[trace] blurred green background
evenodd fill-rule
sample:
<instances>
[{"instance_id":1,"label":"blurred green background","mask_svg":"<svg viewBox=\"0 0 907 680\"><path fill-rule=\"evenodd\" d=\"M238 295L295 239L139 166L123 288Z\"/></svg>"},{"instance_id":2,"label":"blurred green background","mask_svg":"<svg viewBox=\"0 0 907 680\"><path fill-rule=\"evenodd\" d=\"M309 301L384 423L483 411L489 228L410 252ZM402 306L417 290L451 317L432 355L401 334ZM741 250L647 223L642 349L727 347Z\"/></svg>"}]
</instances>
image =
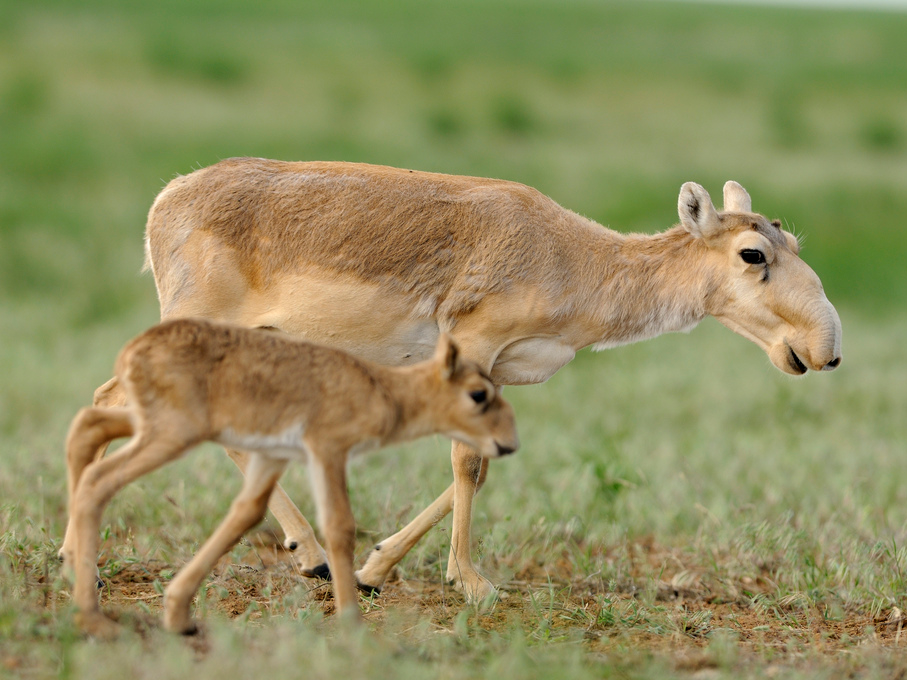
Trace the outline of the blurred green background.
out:
<instances>
[{"instance_id":1,"label":"blurred green background","mask_svg":"<svg viewBox=\"0 0 907 680\"><path fill-rule=\"evenodd\" d=\"M0 23L0 305L5 327L39 323L58 328L104 323L140 306L148 323L155 319L152 281L139 275L144 217L155 195L172 176L236 155L373 162L444 172L502 177L533 185L564 205L619 230L658 231L676 221L675 199L681 182L698 180L719 200L721 184L730 177L743 183L754 197L754 206L805 237L804 257L819 273L833 302L876 315L899 313L907 299L905 219L907 200L907 14L645 2L454 0L438 3L413 0L314 2L132 1L4 2Z\"/></svg>"},{"instance_id":2,"label":"blurred green background","mask_svg":"<svg viewBox=\"0 0 907 680\"><path fill-rule=\"evenodd\" d=\"M110 373L113 357L125 340L158 320L153 281L141 273L144 218L155 195L172 177L232 156L365 161L442 172L500 177L531 184L566 206L621 231L657 231L675 223L678 187L690 179L705 185L719 204L722 182L733 177L749 189L756 208L804 238L803 256L820 275L845 324L845 369L864 376L874 359L849 356L847 340L857 331L895 354L907 290L907 13L780 8L677 2L609 2L546 0L413 0L304 2L279 0L256 3L208 0L29 2L0 1L0 376L0 425L10 478L47 474L56 507L62 507L60 443L71 414ZM718 341L761 358L758 350L720 333Z\"/></svg>"},{"instance_id":3,"label":"blurred green background","mask_svg":"<svg viewBox=\"0 0 907 680\"><path fill-rule=\"evenodd\" d=\"M565 0L337 0L321 2L290 0L78 0L0 0L0 468L0 632L17 629L28 653L48 604L31 590L55 555L66 519L62 443L69 420L108 376L118 347L158 318L153 281L140 273L145 215L155 196L171 178L231 156L360 161L442 172L500 177L530 184L564 205L618 230L656 232L675 223L678 188L690 179L704 185L719 205L722 183L733 178L749 189L756 208L803 238L802 256L819 274L844 323L844 364L838 372L795 382L773 371L759 349L708 322L691 337L670 337L593 357L585 354L544 387L514 390L524 450L492 477L477 506L477 539L483 571L506 580L529 559L551 565L568 549L577 573L626 583L625 561L608 561L597 548L643 537L687 547L696 560L725 554L715 573L730 582L771 556L778 599L804 591L817 606L876 612L907 599L904 453L907 377L902 348L907 330L907 12L796 9L680 2ZM186 460L127 489L109 514L119 550L138 562L158 555L177 566L224 510L239 480L225 456ZM401 525L450 481L445 441L369 458L350 478L364 536L360 549ZM402 565L403 575L439 579L449 534L441 527ZM402 455L396 483L373 484ZM37 605L16 605L24 591Z\"/></svg>"},{"instance_id":4,"label":"blurred green background","mask_svg":"<svg viewBox=\"0 0 907 680\"><path fill-rule=\"evenodd\" d=\"M362 161L444 172L499 177L528 183L570 208L622 231L658 231L675 223L677 190L688 179L704 184L719 204L722 182L734 178L748 188L758 209L804 238L803 258L818 272L845 322L845 369L861 373L846 343L856 329L889 347L898 342L890 317L903 317L907 279L907 13L779 8L695 3L523 0L334 0L329 2L208 0L37 2L0 1L0 376L0 425L11 480L42 465L62 506L59 446L71 415L110 374L113 357L124 341L159 318L152 279L140 273L145 215L156 194L172 177L232 156ZM729 347L749 345L719 333Z\"/></svg>"}]
</instances>

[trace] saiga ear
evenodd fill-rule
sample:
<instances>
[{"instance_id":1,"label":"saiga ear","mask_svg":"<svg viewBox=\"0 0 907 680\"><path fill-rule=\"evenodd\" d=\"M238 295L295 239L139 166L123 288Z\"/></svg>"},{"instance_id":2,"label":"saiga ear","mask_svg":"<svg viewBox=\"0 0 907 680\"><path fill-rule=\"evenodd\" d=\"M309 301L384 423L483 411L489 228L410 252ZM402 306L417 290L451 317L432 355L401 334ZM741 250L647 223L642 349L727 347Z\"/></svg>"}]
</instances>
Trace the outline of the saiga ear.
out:
<instances>
[{"instance_id":1,"label":"saiga ear","mask_svg":"<svg viewBox=\"0 0 907 680\"><path fill-rule=\"evenodd\" d=\"M696 238L708 238L719 233L722 229L721 221L708 193L701 185L691 182L687 182L681 188L678 200L678 209L681 225Z\"/></svg>"},{"instance_id":2,"label":"saiga ear","mask_svg":"<svg viewBox=\"0 0 907 680\"><path fill-rule=\"evenodd\" d=\"M435 353L435 359L440 365L441 377L445 380L449 380L456 370L459 358L459 348L451 336L446 333L442 333L439 338Z\"/></svg>"},{"instance_id":3,"label":"saiga ear","mask_svg":"<svg viewBox=\"0 0 907 680\"><path fill-rule=\"evenodd\" d=\"M724 203L723 210L730 212L743 212L747 213L752 212L752 203L751 198L747 191L738 183L734 181L729 181L724 185L723 194Z\"/></svg>"}]
</instances>

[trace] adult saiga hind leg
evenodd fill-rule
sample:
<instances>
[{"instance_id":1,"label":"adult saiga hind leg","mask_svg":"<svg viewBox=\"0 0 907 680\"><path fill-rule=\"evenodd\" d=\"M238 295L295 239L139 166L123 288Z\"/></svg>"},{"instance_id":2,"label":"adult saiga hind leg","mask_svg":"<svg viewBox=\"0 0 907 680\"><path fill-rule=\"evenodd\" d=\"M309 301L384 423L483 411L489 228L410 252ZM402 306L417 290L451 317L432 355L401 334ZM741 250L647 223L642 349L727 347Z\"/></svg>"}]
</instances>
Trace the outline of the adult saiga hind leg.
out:
<instances>
[{"instance_id":1,"label":"adult saiga hind leg","mask_svg":"<svg viewBox=\"0 0 907 680\"><path fill-rule=\"evenodd\" d=\"M285 535L284 546L295 554L296 563L302 575L306 577L330 580L331 576L326 552L318 542L310 524L302 514L280 485L276 484L269 501L268 507L278 522ZM250 455L241 451L226 449L228 455L245 475L250 464Z\"/></svg>"}]
</instances>

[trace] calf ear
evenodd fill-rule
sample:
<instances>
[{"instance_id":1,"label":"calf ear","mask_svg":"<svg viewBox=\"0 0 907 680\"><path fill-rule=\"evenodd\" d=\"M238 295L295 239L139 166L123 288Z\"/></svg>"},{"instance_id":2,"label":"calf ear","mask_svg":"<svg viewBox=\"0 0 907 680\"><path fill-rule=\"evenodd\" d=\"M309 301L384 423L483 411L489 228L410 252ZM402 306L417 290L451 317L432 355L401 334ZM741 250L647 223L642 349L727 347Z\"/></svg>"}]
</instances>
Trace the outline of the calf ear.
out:
<instances>
[{"instance_id":1,"label":"calf ear","mask_svg":"<svg viewBox=\"0 0 907 680\"><path fill-rule=\"evenodd\" d=\"M738 183L734 181L729 181L724 185L723 194L724 205L723 207L724 211L733 212L752 212L752 203L751 198L747 191Z\"/></svg>"},{"instance_id":2,"label":"calf ear","mask_svg":"<svg viewBox=\"0 0 907 680\"><path fill-rule=\"evenodd\" d=\"M451 336L446 333L442 333L439 338L435 353L435 359L440 365L441 375L444 380L448 380L455 373L459 358L459 349L456 343Z\"/></svg>"},{"instance_id":3,"label":"calf ear","mask_svg":"<svg viewBox=\"0 0 907 680\"><path fill-rule=\"evenodd\" d=\"M689 233L698 238L707 238L720 232L722 228L720 219L708 193L701 185L691 182L686 182L681 188L678 200L678 211L681 224Z\"/></svg>"}]
</instances>

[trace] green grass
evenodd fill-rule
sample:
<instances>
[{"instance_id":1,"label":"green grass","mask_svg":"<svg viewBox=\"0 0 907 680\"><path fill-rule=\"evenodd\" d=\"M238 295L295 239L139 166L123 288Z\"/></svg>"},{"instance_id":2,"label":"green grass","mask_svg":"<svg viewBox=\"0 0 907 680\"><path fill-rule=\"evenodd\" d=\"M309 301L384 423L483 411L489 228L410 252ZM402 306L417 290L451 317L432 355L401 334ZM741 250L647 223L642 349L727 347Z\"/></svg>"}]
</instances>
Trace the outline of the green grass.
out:
<instances>
[{"instance_id":1,"label":"green grass","mask_svg":"<svg viewBox=\"0 0 907 680\"><path fill-rule=\"evenodd\" d=\"M902 225L907 205L907 13L773 9L688 3L511 1L389 2L10 2L0 2L0 561L0 671L28 677L211 677L254 673L371 676L688 677L704 670L717 676L833 677L841 673L883 678L905 669L884 618L907 605L907 481L903 465L907 384L901 348L907 333L907 237ZM476 550L482 570L511 593L491 614L477 612L449 593L370 604L383 618L368 634L344 635L297 580L277 576L235 621L219 607L237 580L213 580L206 651L152 630L105 646L78 637L54 557L66 521L62 441L70 418L105 379L120 345L158 318L152 281L141 274L144 215L155 195L172 176L235 155L362 161L512 179L531 184L571 208L620 230L657 231L676 221L676 196L682 181L700 181L719 202L722 182L733 177L749 189L756 207L804 238L803 256L818 272L843 319L845 362L838 372L795 381L777 373L758 349L710 321L691 333L593 355L585 352L544 386L511 389L525 445L514 458L496 464L476 505ZM107 514L106 570L164 563L159 581L188 558L225 510L240 481L226 458L210 447L122 491ZM450 482L446 442L432 440L365 458L350 474L362 550L402 525ZM404 583L441 584L450 526L443 522L399 567ZM292 470L286 484L312 515L303 470ZM135 617L155 602L135 601Z\"/></svg>"}]
</instances>

